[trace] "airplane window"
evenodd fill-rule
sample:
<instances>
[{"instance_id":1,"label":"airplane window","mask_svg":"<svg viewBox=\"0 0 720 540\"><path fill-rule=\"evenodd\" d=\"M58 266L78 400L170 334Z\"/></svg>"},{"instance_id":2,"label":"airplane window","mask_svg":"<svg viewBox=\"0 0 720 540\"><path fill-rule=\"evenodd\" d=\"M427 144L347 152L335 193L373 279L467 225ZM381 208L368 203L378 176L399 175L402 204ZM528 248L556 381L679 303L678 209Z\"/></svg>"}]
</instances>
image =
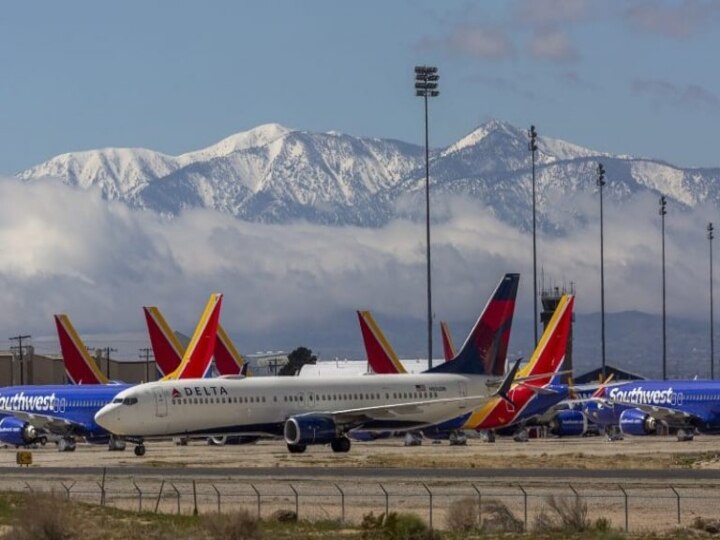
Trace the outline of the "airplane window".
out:
<instances>
[{"instance_id":1,"label":"airplane window","mask_svg":"<svg viewBox=\"0 0 720 540\"><path fill-rule=\"evenodd\" d=\"M273 401L276 402L277 402L277 396L273 396Z\"/></svg>"},{"instance_id":2,"label":"airplane window","mask_svg":"<svg viewBox=\"0 0 720 540\"><path fill-rule=\"evenodd\" d=\"M301 394L299 397L300 402L301 401L305 400L304 399L304 398Z\"/></svg>"},{"instance_id":3,"label":"airplane window","mask_svg":"<svg viewBox=\"0 0 720 540\"><path fill-rule=\"evenodd\" d=\"M121 398L115 398L112 403L122 403L123 401L123 399Z\"/></svg>"},{"instance_id":4,"label":"airplane window","mask_svg":"<svg viewBox=\"0 0 720 540\"><path fill-rule=\"evenodd\" d=\"M123 399L123 404L129 406L131 406L137 403L139 399L132 397L128 398Z\"/></svg>"},{"instance_id":5,"label":"airplane window","mask_svg":"<svg viewBox=\"0 0 720 540\"><path fill-rule=\"evenodd\" d=\"M283 396L283 399L286 403L288 399L287 400L287 396Z\"/></svg>"}]
</instances>

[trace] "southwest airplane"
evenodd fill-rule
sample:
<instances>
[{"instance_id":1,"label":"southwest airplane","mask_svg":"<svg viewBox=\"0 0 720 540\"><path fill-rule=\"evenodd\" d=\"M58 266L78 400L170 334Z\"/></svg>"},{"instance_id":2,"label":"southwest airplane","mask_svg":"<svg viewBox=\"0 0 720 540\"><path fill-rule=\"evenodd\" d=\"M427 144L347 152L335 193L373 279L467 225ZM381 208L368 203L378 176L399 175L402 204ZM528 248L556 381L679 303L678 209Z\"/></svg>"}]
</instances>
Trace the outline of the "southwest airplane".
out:
<instances>
[{"instance_id":1,"label":"southwest airplane","mask_svg":"<svg viewBox=\"0 0 720 540\"><path fill-rule=\"evenodd\" d=\"M508 373L495 394L489 393L487 383L493 376L487 371L484 359L475 352L454 359L419 375L345 376L311 379L293 377L200 379L193 381L164 381L148 383L124 390L96 414L95 421L111 432L133 438L199 435L247 434L263 436L283 437L291 454L304 452L308 445L330 444L334 452L348 452L351 445L348 433L354 430L374 432L407 431L467 417L477 407L487 402L493 395L504 396L517 372L519 361Z\"/></svg>"},{"instance_id":2,"label":"southwest airplane","mask_svg":"<svg viewBox=\"0 0 720 540\"><path fill-rule=\"evenodd\" d=\"M454 345L448 324L444 321L440 321L441 336L442 340L443 350L445 361L448 361L455 357L457 353L456 349Z\"/></svg>"},{"instance_id":3,"label":"southwest airplane","mask_svg":"<svg viewBox=\"0 0 720 540\"><path fill-rule=\"evenodd\" d=\"M487 430L490 441L494 440L494 430L523 424L542 415L569 396L569 386L558 383L558 374L565 357L575 299L570 295L563 295L529 362L518 373L518 380L507 393L507 399L494 398L473 413L460 428L464 429ZM382 353L380 365L401 365L396 355L369 313L359 312L361 324L366 323L363 334L369 361L373 365L373 356ZM580 411L564 410L553 413L548 420L553 433L559 435L581 434L586 428L587 421ZM436 426L422 431L427 437L458 438L457 432L447 430L447 426ZM473 342L474 329L466 342ZM489 306L497 299L497 291L491 300ZM506 349L496 349L501 354L505 354ZM494 357L497 363L502 364L499 357ZM507 316L512 317L512 310Z\"/></svg>"},{"instance_id":4,"label":"southwest airplane","mask_svg":"<svg viewBox=\"0 0 720 540\"><path fill-rule=\"evenodd\" d=\"M696 430L702 433L713 434L720 434L720 382L704 380L689 380L659 381L644 380L616 384L611 387L604 387L599 398L586 403L584 409L589 419L610 431L617 426L624 435L647 435L656 433L659 423L677 431L678 441L692 440Z\"/></svg>"},{"instance_id":5,"label":"southwest airplane","mask_svg":"<svg viewBox=\"0 0 720 540\"><path fill-rule=\"evenodd\" d=\"M71 451L75 449L75 439L81 436L91 443L102 444L109 443L111 449L118 449L121 444L116 437L95 422L95 414L104 406L112 401L118 393L132 387L125 384L96 384L92 385L58 385L7 387L0 389L0 440L8 444L24 446L40 440L41 431L61 436L57 446L60 451ZM222 298L220 294L212 294L207 304L180 366L166 377L173 379L183 376L196 378L205 373L212 357ZM137 456L145 455L145 448L141 440L129 438L129 442L139 443L134 450Z\"/></svg>"},{"instance_id":6,"label":"southwest airplane","mask_svg":"<svg viewBox=\"0 0 720 540\"><path fill-rule=\"evenodd\" d=\"M158 308L153 306L143 308L145 315L152 348L158 369L163 376L175 370L180 363L185 352L184 348ZM214 356L216 369L220 375L243 375L247 369L247 365L243 357L237 350L233 343L221 324L218 325Z\"/></svg>"}]
</instances>

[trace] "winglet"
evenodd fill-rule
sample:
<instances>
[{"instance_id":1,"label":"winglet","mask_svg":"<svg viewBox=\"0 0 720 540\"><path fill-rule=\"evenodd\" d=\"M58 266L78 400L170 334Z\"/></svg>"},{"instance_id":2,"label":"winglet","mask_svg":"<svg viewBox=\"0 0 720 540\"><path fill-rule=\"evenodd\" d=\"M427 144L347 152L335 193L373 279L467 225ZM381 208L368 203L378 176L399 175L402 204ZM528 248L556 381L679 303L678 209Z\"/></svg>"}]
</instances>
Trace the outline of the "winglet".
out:
<instances>
[{"instance_id":1,"label":"winglet","mask_svg":"<svg viewBox=\"0 0 720 540\"><path fill-rule=\"evenodd\" d=\"M449 361L456 356L457 352L456 351L448 325L445 321L441 321L440 326L442 339L443 349L445 361Z\"/></svg>"},{"instance_id":2,"label":"winglet","mask_svg":"<svg viewBox=\"0 0 720 540\"><path fill-rule=\"evenodd\" d=\"M143 307L145 315L152 348L157 367L160 372L163 376L167 375L175 371L182 361L184 353L184 349L178 340L176 336L157 307Z\"/></svg>"},{"instance_id":3,"label":"winglet","mask_svg":"<svg viewBox=\"0 0 720 540\"><path fill-rule=\"evenodd\" d=\"M108 379L102 374L95 361L89 354L85 345L80 338L67 315L63 314L59 314L54 316L66 373L70 381L76 384L108 384Z\"/></svg>"},{"instance_id":4,"label":"winglet","mask_svg":"<svg viewBox=\"0 0 720 540\"><path fill-rule=\"evenodd\" d=\"M397 374L407 373L392 347L387 340L369 311L357 311L360 326L369 364L374 373L379 374Z\"/></svg>"},{"instance_id":5,"label":"winglet","mask_svg":"<svg viewBox=\"0 0 720 540\"><path fill-rule=\"evenodd\" d=\"M212 293L209 299L179 366L171 373L164 376L162 380L170 380L192 378L201 378L206 374L213 356L215 346L222 300L222 294Z\"/></svg>"},{"instance_id":6,"label":"winglet","mask_svg":"<svg viewBox=\"0 0 720 540\"><path fill-rule=\"evenodd\" d=\"M215 365L220 375L237 375L243 373L243 369L246 363L244 358L238 351L230 338L222 326L218 323L214 355L215 357Z\"/></svg>"}]
</instances>

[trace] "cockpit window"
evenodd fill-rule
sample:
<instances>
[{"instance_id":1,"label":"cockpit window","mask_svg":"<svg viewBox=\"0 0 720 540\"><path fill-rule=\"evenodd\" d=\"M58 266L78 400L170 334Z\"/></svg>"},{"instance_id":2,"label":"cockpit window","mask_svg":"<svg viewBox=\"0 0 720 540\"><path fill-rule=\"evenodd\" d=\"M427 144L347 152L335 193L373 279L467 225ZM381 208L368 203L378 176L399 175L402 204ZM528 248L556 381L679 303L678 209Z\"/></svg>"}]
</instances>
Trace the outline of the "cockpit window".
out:
<instances>
[{"instance_id":1,"label":"cockpit window","mask_svg":"<svg viewBox=\"0 0 720 540\"><path fill-rule=\"evenodd\" d=\"M131 406L137 403L138 403L138 399L134 397L130 397L128 398L124 398L122 401L123 404L129 406Z\"/></svg>"},{"instance_id":2,"label":"cockpit window","mask_svg":"<svg viewBox=\"0 0 720 540\"><path fill-rule=\"evenodd\" d=\"M111 402L116 404L118 403L122 403L123 401L123 399L121 398L116 398Z\"/></svg>"}]
</instances>

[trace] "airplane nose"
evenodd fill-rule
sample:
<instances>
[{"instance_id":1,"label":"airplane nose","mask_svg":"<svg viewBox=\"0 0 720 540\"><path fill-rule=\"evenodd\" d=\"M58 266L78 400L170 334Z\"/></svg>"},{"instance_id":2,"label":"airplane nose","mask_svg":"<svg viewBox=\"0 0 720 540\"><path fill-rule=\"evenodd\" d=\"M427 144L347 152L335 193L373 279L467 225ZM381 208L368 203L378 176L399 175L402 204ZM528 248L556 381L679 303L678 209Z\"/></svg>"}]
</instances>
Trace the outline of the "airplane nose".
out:
<instances>
[{"instance_id":1,"label":"airplane nose","mask_svg":"<svg viewBox=\"0 0 720 540\"><path fill-rule=\"evenodd\" d=\"M95 422L103 428L112 433L119 434L118 431L120 424L119 412L116 405L112 404L109 404L100 409L95 415Z\"/></svg>"}]
</instances>

